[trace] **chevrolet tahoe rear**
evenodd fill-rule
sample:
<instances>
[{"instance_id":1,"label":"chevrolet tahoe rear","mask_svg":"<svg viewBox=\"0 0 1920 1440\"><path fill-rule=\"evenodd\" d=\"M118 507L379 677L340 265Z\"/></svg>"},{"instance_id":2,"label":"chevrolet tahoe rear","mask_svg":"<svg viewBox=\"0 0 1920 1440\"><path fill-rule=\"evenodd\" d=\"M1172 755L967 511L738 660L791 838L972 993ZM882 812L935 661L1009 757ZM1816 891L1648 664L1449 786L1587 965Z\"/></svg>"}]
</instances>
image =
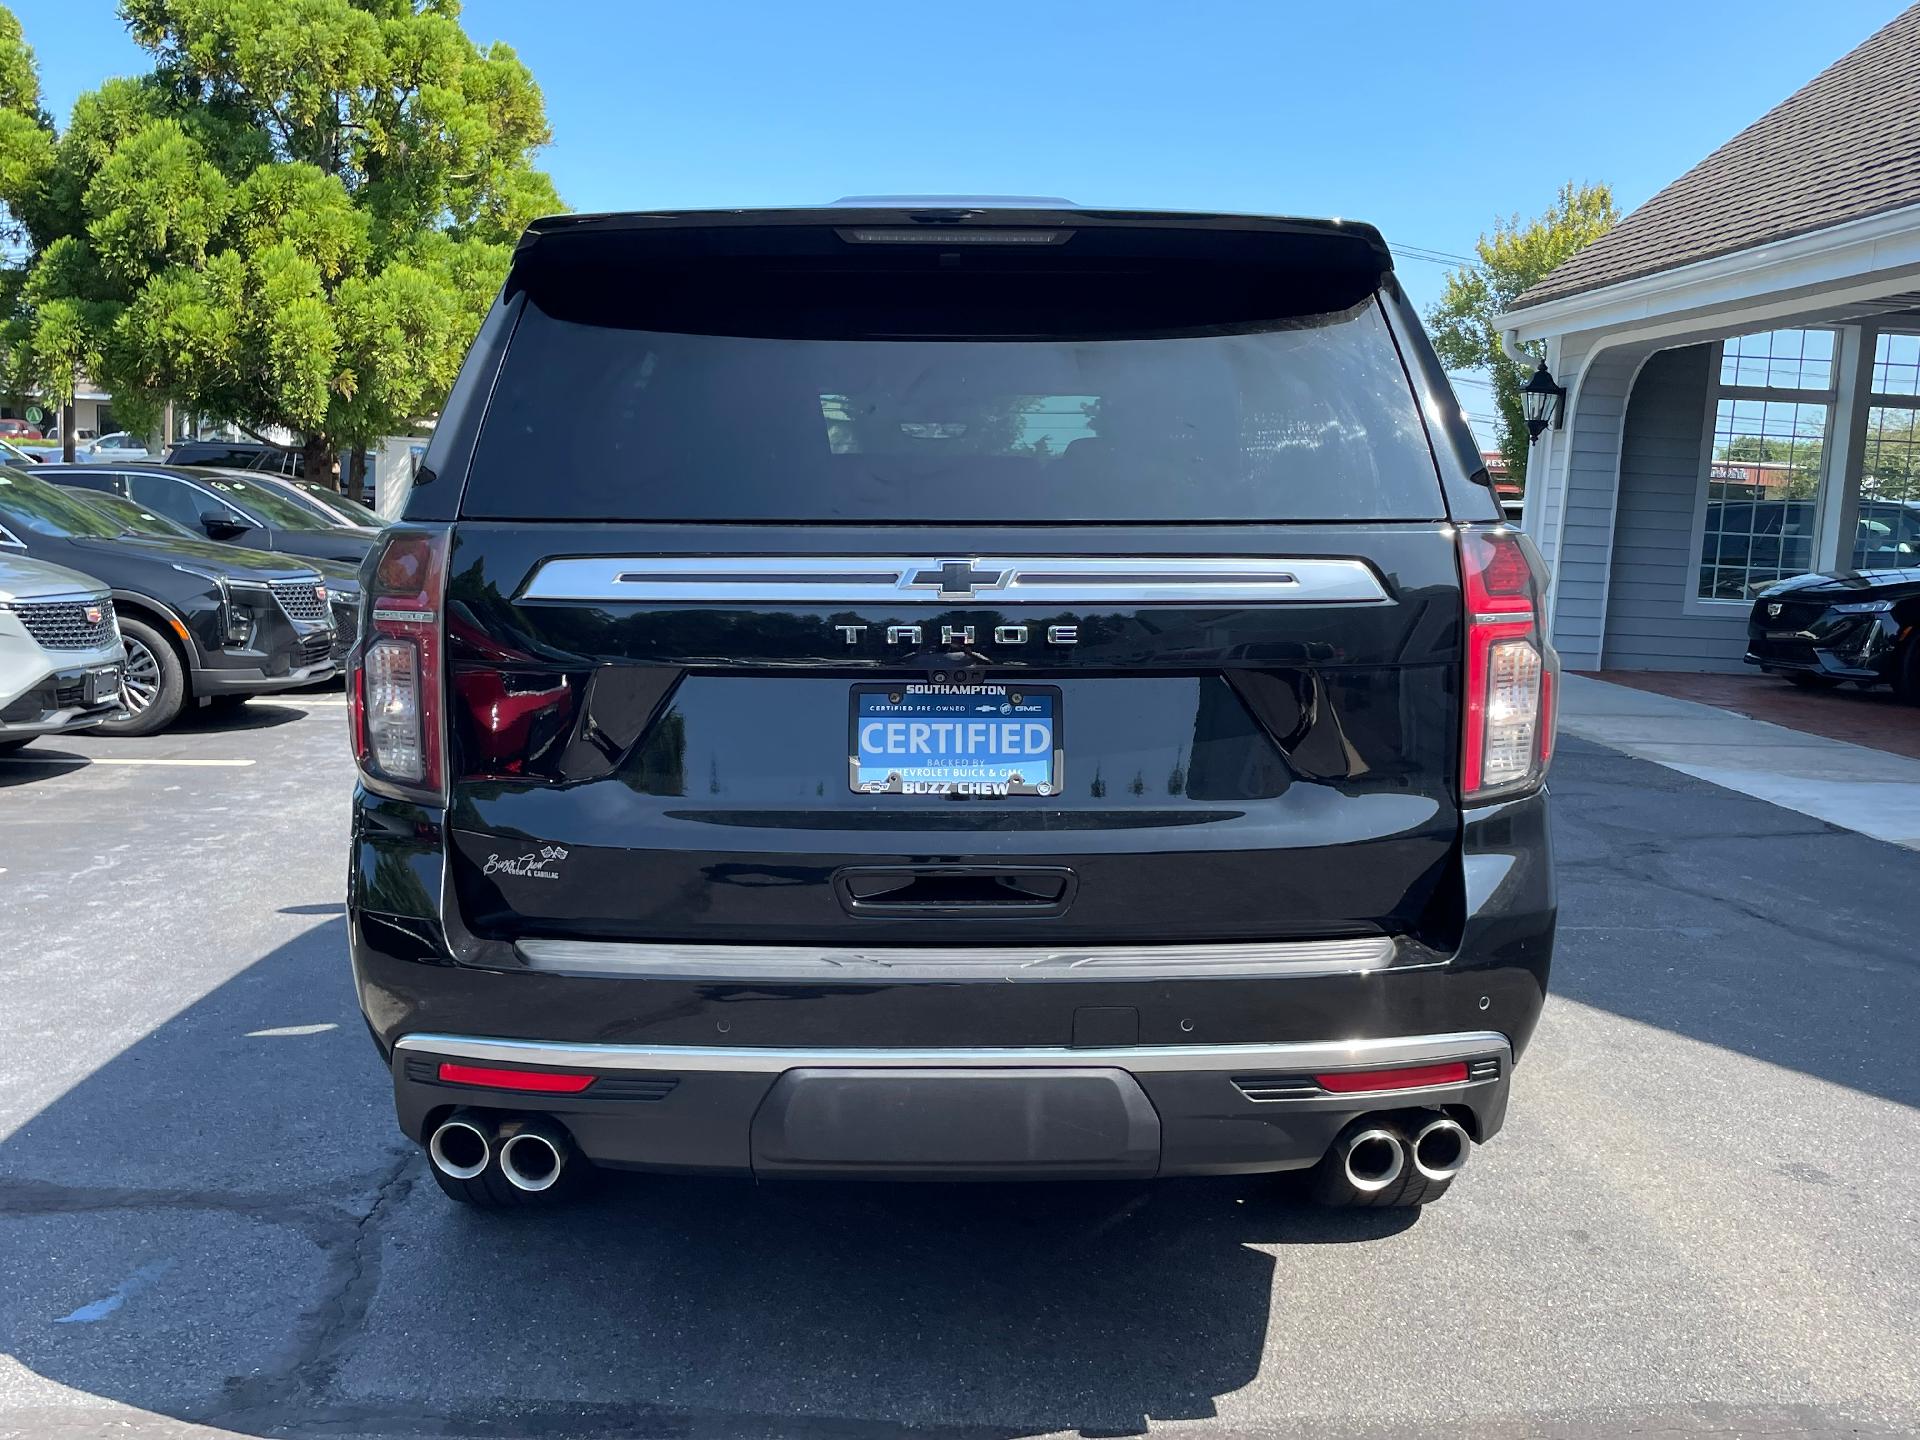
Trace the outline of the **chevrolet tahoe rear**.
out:
<instances>
[{"instance_id":1,"label":"chevrolet tahoe rear","mask_svg":"<svg viewBox=\"0 0 1920 1440\"><path fill-rule=\"evenodd\" d=\"M531 228L461 374L403 510L368 560L349 690L358 766L349 903L355 980L406 1131L449 1196L486 1207L555 1199L597 1167L769 1177L1110 1178L1304 1171L1329 1203L1409 1206L1433 1200L1502 1124L1513 1070L1542 1009L1555 921L1544 784L1557 665L1542 633L1540 560L1502 512L1381 238L1366 225L1246 217L877 202L857 208L553 218Z\"/></svg>"}]
</instances>

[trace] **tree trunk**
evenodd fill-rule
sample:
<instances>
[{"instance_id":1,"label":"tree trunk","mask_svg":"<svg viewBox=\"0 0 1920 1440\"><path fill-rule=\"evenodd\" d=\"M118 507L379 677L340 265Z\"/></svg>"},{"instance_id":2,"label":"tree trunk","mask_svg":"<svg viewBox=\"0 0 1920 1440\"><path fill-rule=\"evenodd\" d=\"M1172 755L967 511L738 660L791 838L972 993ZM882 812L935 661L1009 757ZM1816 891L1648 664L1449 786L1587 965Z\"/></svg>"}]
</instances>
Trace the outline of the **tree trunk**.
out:
<instances>
[{"instance_id":1,"label":"tree trunk","mask_svg":"<svg viewBox=\"0 0 1920 1440\"><path fill-rule=\"evenodd\" d=\"M76 405L70 400L60 407L60 423L62 458L65 463L73 463L75 459L75 448L76 444L74 432L76 416Z\"/></svg>"},{"instance_id":2,"label":"tree trunk","mask_svg":"<svg viewBox=\"0 0 1920 1440\"><path fill-rule=\"evenodd\" d=\"M367 504L366 487L367 453L364 446L355 446L350 455L347 470L347 483L344 491L350 498L361 504Z\"/></svg>"},{"instance_id":3,"label":"tree trunk","mask_svg":"<svg viewBox=\"0 0 1920 1440\"><path fill-rule=\"evenodd\" d=\"M303 445L304 463L304 478L336 490L339 490L339 478L336 472L337 459L335 450L330 440L324 436L310 435Z\"/></svg>"}]
</instances>

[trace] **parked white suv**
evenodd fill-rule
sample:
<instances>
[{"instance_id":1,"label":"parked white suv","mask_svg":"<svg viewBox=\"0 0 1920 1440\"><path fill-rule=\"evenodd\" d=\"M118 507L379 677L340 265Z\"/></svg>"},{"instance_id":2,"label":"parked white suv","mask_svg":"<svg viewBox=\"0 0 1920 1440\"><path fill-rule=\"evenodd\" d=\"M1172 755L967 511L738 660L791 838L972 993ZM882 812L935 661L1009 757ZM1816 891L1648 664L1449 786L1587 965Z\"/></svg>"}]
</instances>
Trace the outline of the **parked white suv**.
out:
<instances>
[{"instance_id":1,"label":"parked white suv","mask_svg":"<svg viewBox=\"0 0 1920 1440\"><path fill-rule=\"evenodd\" d=\"M100 581L60 566L0 551L0 752L12 751L40 736L97 725L121 711L125 653L109 591Z\"/></svg>"}]
</instances>

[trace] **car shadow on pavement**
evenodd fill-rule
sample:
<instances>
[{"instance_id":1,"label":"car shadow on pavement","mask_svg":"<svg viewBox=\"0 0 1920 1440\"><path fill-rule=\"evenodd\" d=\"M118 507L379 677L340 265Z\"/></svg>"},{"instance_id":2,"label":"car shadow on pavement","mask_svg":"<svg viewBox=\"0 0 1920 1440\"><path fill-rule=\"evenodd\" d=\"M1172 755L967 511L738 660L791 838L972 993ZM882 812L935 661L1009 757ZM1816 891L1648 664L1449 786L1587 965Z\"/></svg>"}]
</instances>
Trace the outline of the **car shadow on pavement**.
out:
<instances>
[{"instance_id":1,"label":"car shadow on pavement","mask_svg":"<svg viewBox=\"0 0 1920 1440\"><path fill-rule=\"evenodd\" d=\"M1137 1185L770 1184L680 1177L612 1176L567 1209L491 1215L447 1202L393 1123L388 1082L356 1012L346 972L344 919L331 918L263 958L94 1071L0 1143L0 1346L37 1375L78 1392L240 1432L846 1435L931 1427L953 1436L1011 1437L1060 1430L1133 1435L1155 1420L1212 1417L1217 1397L1252 1383L1267 1345L1276 1263L1262 1246L1368 1243L1407 1229L1417 1212L1316 1210L1282 1180L1242 1179Z\"/></svg>"},{"instance_id":2,"label":"car shadow on pavement","mask_svg":"<svg viewBox=\"0 0 1920 1440\"><path fill-rule=\"evenodd\" d=\"M1554 828L1560 911L1551 993L1908 1106L1920 1106L1920 1046L1913 1041L1913 1018L1920 1013L1920 854L1589 743L1567 739L1554 762Z\"/></svg>"},{"instance_id":3,"label":"car shadow on pavement","mask_svg":"<svg viewBox=\"0 0 1920 1440\"><path fill-rule=\"evenodd\" d=\"M166 734L199 734L270 729L297 722L305 718L308 711L293 704L278 703L268 698L256 698L235 707L195 706L185 709Z\"/></svg>"}]
</instances>

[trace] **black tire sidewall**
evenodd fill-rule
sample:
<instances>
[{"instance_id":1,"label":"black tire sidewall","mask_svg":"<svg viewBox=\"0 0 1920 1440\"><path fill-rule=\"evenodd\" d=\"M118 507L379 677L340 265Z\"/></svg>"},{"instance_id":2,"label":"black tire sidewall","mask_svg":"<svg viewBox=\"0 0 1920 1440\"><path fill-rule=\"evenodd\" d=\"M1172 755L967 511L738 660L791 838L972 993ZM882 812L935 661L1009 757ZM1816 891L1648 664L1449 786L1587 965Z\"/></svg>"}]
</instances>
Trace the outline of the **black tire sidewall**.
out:
<instances>
[{"instance_id":1,"label":"black tire sidewall","mask_svg":"<svg viewBox=\"0 0 1920 1440\"><path fill-rule=\"evenodd\" d=\"M163 634L143 621L123 615L119 618L123 638L139 643L155 656L160 678L159 691L148 709L126 721L108 721L95 729L95 733L118 736L142 736L157 733L173 723L184 707L187 697L186 667L177 649Z\"/></svg>"}]
</instances>

